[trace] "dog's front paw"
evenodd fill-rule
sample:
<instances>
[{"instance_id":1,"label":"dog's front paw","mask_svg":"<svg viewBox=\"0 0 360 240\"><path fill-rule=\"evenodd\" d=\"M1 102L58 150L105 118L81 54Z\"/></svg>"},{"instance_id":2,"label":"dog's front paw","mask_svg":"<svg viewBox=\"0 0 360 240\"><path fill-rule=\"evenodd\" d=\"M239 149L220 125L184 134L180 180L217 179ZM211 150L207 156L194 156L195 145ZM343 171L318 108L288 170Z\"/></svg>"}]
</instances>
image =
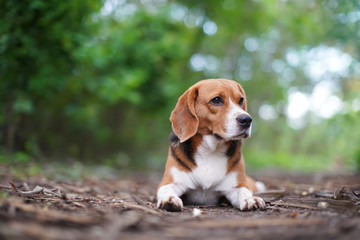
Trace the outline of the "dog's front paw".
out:
<instances>
[{"instance_id":1,"label":"dog's front paw","mask_svg":"<svg viewBox=\"0 0 360 240\"><path fill-rule=\"evenodd\" d=\"M240 210L250 210L259 208L260 209L264 209L266 205L265 204L264 200L262 198L258 197L250 196L252 197L242 198L240 199L239 206Z\"/></svg>"},{"instance_id":2,"label":"dog's front paw","mask_svg":"<svg viewBox=\"0 0 360 240\"><path fill-rule=\"evenodd\" d=\"M265 204L264 200L262 198L253 196L252 192L248 189L245 187L241 187L239 190L239 196L238 194L239 199L238 206L240 209L241 210L250 210L259 208L260 209L264 209L266 205Z\"/></svg>"},{"instance_id":3,"label":"dog's front paw","mask_svg":"<svg viewBox=\"0 0 360 240\"><path fill-rule=\"evenodd\" d=\"M182 201L179 197L175 196L169 196L168 198L164 199L159 199L157 205L158 208L160 209L164 209L168 211L175 212L182 211L183 206L183 202Z\"/></svg>"}]
</instances>

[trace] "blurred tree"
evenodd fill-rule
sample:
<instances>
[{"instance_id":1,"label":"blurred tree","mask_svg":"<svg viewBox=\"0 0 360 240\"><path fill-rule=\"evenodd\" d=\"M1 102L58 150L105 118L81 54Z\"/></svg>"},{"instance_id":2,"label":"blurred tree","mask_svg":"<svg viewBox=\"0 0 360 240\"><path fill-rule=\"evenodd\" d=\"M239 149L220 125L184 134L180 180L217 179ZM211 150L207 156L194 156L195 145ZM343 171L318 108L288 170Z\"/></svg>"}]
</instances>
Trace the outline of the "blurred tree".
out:
<instances>
[{"instance_id":1,"label":"blurred tree","mask_svg":"<svg viewBox=\"0 0 360 240\"><path fill-rule=\"evenodd\" d=\"M87 37L93 33L93 27L88 24L91 14L96 12L101 5L101 1L75 1L61 3L54 1L33 0L35 1L1 1L0 6L0 14L1 18L0 29L0 74L1 78L0 87L0 103L2 111L0 120L1 132L1 141L9 153L17 150L38 151L41 144L45 144L48 140L49 135L55 135L61 133L61 126L57 126L58 118L62 111L66 102L75 97L72 93L66 92L67 88L71 81L71 77L76 60L73 55L73 51L78 48Z\"/></svg>"},{"instance_id":2,"label":"blurred tree","mask_svg":"<svg viewBox=\"0 0 360 240\"><path fill-rule=\"evenodd\" d=\"M357 61L360 51L360 46L357 40L360 18L359 2L354 0L340 1L237 1L233 0L217 1L123 1L109 0L60 2L40 0L27 1L4 1L0 3L0 142L5 153L20 152L39 158L43 155L56 158L68 156L79 159L106 160L111 164L154 167L161 166L166 154L167 143L166 139L170 129L168 117L179 95L189 86L201 79L221 77L239 81L245 87L250 103L249 110L256 120L254 127L255 137L247 141L246 151L253 165L265 165L278 164L286 166L323 167L325 162L331 166L340 159L347 163L358 158L359 148L345 144L349 140L358 141L356 122L360 117L356 109L349 107L348 113L326 120L309 113L304 115L304 122L308 124L298 130L290 128L288 112L290 95L295 92L310 96L320 82L332 82L336 87L335 95L342 100L344 106L356 105L359 92L360 65ZM324 75L314 80L308 69L319 69L311 62L316 56L312 53L324 49L334 52L350 60L347 74Z\"/></svg>"}]
</instances>

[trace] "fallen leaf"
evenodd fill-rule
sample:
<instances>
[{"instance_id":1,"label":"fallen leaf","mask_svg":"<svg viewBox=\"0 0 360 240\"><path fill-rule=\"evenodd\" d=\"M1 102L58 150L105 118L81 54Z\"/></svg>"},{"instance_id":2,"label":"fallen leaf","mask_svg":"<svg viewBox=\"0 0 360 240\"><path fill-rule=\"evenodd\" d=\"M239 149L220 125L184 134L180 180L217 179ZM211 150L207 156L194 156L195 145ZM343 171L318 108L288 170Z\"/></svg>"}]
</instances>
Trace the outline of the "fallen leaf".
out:
<instances>
[{"instance_id":1,"label":"fallen leaf","mask_svg":"<svg viewBox=\"0 0 360 240\"><path fill-rule=\"evenodd\" d=\"M17 188L16 187L13 183L9 183L11 186L13 192L18 192Z\"/></svg>"}]
</instances>

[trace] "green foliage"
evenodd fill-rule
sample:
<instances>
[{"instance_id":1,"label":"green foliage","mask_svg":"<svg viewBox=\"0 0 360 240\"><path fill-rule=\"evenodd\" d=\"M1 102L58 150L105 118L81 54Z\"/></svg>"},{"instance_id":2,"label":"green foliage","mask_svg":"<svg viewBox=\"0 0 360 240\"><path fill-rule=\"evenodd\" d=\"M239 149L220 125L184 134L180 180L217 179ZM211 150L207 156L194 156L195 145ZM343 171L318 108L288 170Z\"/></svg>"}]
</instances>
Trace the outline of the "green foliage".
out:
<instances>
[{"instance_id":1,"label":"green foliage","mask_svg":"<svg viewBox=\"0 0 360 240\"><path fill-rule=\"evenodd\" d=\"M360 148L355 154L355 159L357 171L360 171Z\"/></svg>"},{"instance_id":2,"label":"green foliage","mask_svg":"<svg viewBox=\"0 0 360 240\"><path fill-rule=\"evenodd\" d=\"M360 52L360 45L356 37L360 21L354 18L359 12L359 3L355 1L234 1L174 1L150 3L146 1L83 1L26 0L22 1L4 1L0 3L0 126L0 162L31 162L49 157L53 159L75 159L98 162L124 169L128 167L161 168L166 157L167 139L170 129L168 117L180 94L196 81L206 78L226 77L239 81L244 86L250 103L249 110L256 121L254 138L247 140L248 162L254 167L280 165L287 168L296 167L304 169L333 169L340 165L352 166L359 161L358 147L354 147L349 141L359 142L358 112L352 110L345 114L339 114L332 119L311 123L304 129L294 130L287 125L285 110L291 88L307 93L311 92L316 83L305 74L302 59L297 66L288 64L286 58L289 49L300 52L318 46L334 46L354 57L350 72L356 72L356 59ZM334 81L340 82L339 96L349 105L359 94L358 84L359 75L354 74L346 77L337 77ZM259 110L265 103L275 107L279 116L276 120L262 120L259 115ZM216 34L206 34L203 28L207 22L215 22L217 29ZM191 62L196 53L206 64L197 69ZM249 38L255 44L251 50L247 45ZM277 70L273 67L276 62L284 69Z\"/></svg>"},{"instance_id":3,"label":"green foliage","mask_svg":"<svg viewBox=\"0 0 360 240\"><path fill-rule=\"evenodd\" d=\"M72 81L71 77L74 63L78 60L73 57L73 51L78 48L91 32L86 23L89 19L89 15L99 9L101 2L91 1L72 1L68 3L59 3L55 1L46 1L36 0L34 1L3 1L0 5L1 25L1 33L0 44L1 48L0 61L0 75L2 80L0 84L0 98L2 113L2 141L9 152L26 150L32 153L38 152L38 145L42 145L52 135L47 132L54 132L56 125L55 118L63 122L63 109L67 99L73 96L65 91ZM51 127L46 127L53 124Z\"/></svg>"},{"instance_id":4,"label":"green foliage","mask_svg":"<svg viewBox=\"0 0 360 240\"><path fill-rule=\"evenodd\" d=\"M333 170L333 166L327 161L321 161L324 160L321 156L312 156L300 154L296 154L290 153L286 151L257 151L253 149L248 150L244 149L244 154L247 168L251 170L255 169L264 168L271 168L279 170L290 170L313 171L315 170L320 171L329 171Z\"/></svg>"},{"instance_id":5,"label":"green foliage","mask_svg":"<svg viewBox=\"0 0 360 240\"><path fill-rule=\"evenodd\" d=\"M1 201L8 198L9 196L10 195L6 192L0 192L0 201Z\"/></svg>"}]
</instances>

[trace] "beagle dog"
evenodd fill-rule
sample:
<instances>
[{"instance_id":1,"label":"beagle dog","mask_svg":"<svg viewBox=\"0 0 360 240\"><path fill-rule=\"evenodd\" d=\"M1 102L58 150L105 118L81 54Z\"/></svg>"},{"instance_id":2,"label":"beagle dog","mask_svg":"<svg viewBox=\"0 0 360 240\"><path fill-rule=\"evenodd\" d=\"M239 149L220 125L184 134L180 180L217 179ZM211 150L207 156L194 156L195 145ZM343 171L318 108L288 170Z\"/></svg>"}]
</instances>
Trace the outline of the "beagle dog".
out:
<instances>
[{"instance_id":1,"label":"beagle dog","mask_svg":"<svg viewBox=\"0 0 360 240\"><path fill-rule=\"evenodd\" d=\"M247 104L244 90L236 81L221 79L209 79L200 81L188 89L179 99L170 117L173 132L169 136L170 145L164 175L157 192L157 207L171 211L181 211L183 207L183 200L190 204L197 204L208 205L217 204L220 197L224 197L234 206L241 210L264 209L266 203L260 198L252 195L259 190L265 190L264 183L256 182L245 174L244 158L241 152L242 140L250 136L252 119L250 115L246 112Z\"/></svg>"}]
</instances>

